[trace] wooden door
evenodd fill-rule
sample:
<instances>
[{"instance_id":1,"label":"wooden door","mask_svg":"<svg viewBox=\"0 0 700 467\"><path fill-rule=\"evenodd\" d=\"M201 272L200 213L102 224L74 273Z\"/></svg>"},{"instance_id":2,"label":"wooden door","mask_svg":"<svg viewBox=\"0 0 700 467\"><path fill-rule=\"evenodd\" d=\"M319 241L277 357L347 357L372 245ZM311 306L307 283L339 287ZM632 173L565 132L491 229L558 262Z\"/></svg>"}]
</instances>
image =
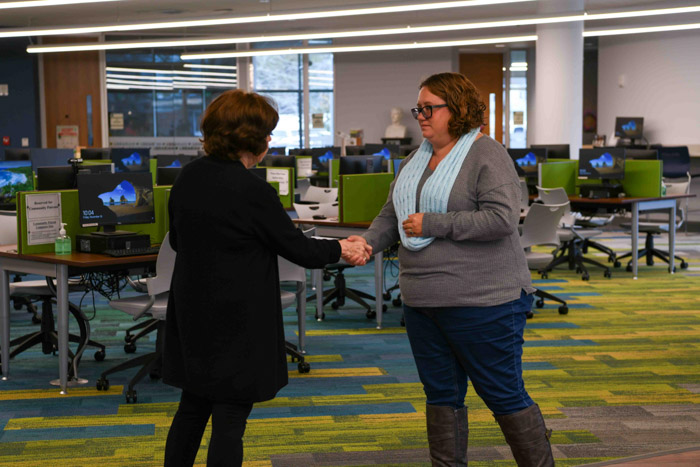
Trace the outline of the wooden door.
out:
<instances>
[{"instance_id":1,"label":"wooden door","mask_svg":"<svg viewBox=\"0 0 700 467\"><path fill-rule=\"evenodd\" d=\"M100 90L100 67L99 52L83 52L49 53L42 55L44 70L44 91L46 122L46 147L53 148L57 147L56 130L57 125L78 125L80 146L102 147L107 145L102 141L101 122L101 114L102 98ZM96 42L97 38L59 37L44 38L43 43L47 44L73 42ZM91 101L91 116L88 111L88 95ZM92 136L92 144L87 140L90 132Z\"/></svg>"},{"instance_id":2,"label":"wooden door","mask_svg":"<svg viewBox=\"0 0 700 467\"><path fill-rule=\"evenodd\" d=\"M476 87L479 91L483 102L486 106L484 117L484 134L493 134L495 140L504 143L503 126L503 66L504 61L502 53L488 53L486 54L460 54L459 63L459 71L467 77ZM492 96L495 102L493 130L489 123Z\"/></svg>"}]
</instances>

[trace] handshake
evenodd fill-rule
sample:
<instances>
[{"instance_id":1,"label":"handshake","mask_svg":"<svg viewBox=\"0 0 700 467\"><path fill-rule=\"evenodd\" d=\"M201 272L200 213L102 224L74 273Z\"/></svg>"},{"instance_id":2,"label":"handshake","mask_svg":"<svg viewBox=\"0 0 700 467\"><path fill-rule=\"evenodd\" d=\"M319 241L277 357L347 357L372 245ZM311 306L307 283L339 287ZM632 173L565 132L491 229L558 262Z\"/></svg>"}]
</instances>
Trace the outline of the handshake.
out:
<instances>
[{"instance_id":1,"label":"handshake","mask_svg":"<svg viewBox=\"0 0 700 467\"><path fill-rule=\"evenodd\" d=\"M353 266L358 266L365 265L371 256L372 254L372 247L368 245L365 239L360 236L354 235L339 241L342 250L341 254L341 258Z\"/></svg>"}]
</instances>

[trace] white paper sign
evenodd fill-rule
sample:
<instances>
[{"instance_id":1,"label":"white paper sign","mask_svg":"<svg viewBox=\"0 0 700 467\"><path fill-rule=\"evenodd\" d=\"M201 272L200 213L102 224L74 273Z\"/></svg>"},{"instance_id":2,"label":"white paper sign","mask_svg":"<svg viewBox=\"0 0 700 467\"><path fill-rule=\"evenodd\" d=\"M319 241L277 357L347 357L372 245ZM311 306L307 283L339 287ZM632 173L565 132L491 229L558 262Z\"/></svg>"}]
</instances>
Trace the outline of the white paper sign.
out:
<instances>
[{"instance_id":1,"label":"white paper sign","mask_svg":"<svg viewBox=\"0 0 700 467\"><path fill-rule=\"evenodd\" d=\"M56 128L57 148L64 148L73 149L79 145L79 125L57 125Z\"/></svg>"},{"instance_id":2,"label":"white paper sign","mask_svg":"<svg viewBox=\"0 0 700 467\"><path fill-rule=\"evenodd\" d=\"M279 194L282 196L287 196L289 193L289 171L282 169L276 169L268 168L266 172L266 180L269 182L273 181L275 182L279 182Z\"/></svg>"},{"instance_id":3,"label":"white paper sign","mask_svg":"<svg viewBox=\"0 0 700 467\"><path fill-rule=\"evenodd\" d=\"M49 193L45 194L30 194L26 195L26 213L27 225L28 245L33 245L53 243L58 236L61 225L61 198L60 193Z\"/></svg>"},{"instance_id":4,"label":"white paper sign","mask_svg":"<svg viewBox=\"0 0 700 467\"><path fill-rule=\"evenodd\" d=\"M296 161L298 177L309 177L312 173L312 158L301 158L297 157Z\"/></svg>"}]
</instances>

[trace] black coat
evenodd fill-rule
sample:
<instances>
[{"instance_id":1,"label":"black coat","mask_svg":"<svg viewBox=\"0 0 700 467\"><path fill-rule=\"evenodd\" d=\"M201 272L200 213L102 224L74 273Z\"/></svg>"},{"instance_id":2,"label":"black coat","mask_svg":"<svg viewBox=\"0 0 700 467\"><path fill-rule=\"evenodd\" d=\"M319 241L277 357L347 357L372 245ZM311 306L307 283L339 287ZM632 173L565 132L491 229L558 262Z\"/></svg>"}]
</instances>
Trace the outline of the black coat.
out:
<instances>
[{"instance_id":1,"label":"black coat","mask_svg":"<svg viewBox=\"0 0 700 467\"><path fill-rule=\"evenodd\" d=\"M184 167L172 189L169 202L170 241L177 254L168 303L162 378L167 383L211 399L251 402L271 400L288 381L283 324L279 288L278 255L307 268L316 268L338 261L342 249L337 241L308 239L296 229L270 185L246 169L242 163L208 156L196 160Z\"/></svg>"}]
</instances>

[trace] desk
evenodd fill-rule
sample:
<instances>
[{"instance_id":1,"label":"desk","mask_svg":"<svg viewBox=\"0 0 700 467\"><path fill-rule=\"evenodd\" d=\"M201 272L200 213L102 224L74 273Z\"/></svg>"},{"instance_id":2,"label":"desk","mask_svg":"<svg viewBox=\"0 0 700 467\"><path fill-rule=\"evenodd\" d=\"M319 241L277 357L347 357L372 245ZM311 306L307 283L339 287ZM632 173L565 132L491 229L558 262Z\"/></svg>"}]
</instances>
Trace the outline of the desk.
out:
<instances>
[{"instance_id":1,"label":"desk","mask_svg":"<svg viewBox=\"0 0 700 467\"><path fill-rule=\"evenodd\" d=\"M669 215L669 225L675 225L676 211L676 203L678 199L695 197L695 194L682 194L678 195L670 195L661 197L635 198L603 198L593 199L574 196L568 196L573 210L605 208L612 209L626 209L632 212L631 238L632 260L632 270L634 279L637 279L638 273L638 260L636 252L638 251L639 221L639 213L644 211L667 210ZM674 265L673 267L675 248L675 228L669 228L669 251L670 257L669 272L673 275Z\"/></svg>"},{"instance_id":2,"label":"desk","mask_svg":"<svg viewBox=\"0 0 700 467\"><path fill-rule=\"evenodd\" d=\"M342 223L337 221L309 219L293 219L293 223L315 226L317 236L322 236L340 238L345 238L351 235L358 235L367 230L371 222ZM383 299L383 251L374 252L375 280L375 305L376 311L377 329L382 329ZM323 298L322 281L318 280L316 286L317 315L320 316L323 311Z\"/></svg>"},{"instance_id":3,"label":"desk","mask_svg":"<svg viewBox=\"0 0 700 467\"><path fill-rule=\"evenodd\" d=\"M157 254L114 258L106 255L76 252L69 255L58 256L53 253L29 254L17 254L17 245L2 245L0 249L0 339L2 366L2 380L7 380L9 375L10 334L9 296L10 271L44 276L56 278L57 299L57 323L59 366L59 382L61 394L67 394L68 358L68 280L70 276L90 272L104 272L154 266L157 258Z\"/></svg>"}]
</instances>

